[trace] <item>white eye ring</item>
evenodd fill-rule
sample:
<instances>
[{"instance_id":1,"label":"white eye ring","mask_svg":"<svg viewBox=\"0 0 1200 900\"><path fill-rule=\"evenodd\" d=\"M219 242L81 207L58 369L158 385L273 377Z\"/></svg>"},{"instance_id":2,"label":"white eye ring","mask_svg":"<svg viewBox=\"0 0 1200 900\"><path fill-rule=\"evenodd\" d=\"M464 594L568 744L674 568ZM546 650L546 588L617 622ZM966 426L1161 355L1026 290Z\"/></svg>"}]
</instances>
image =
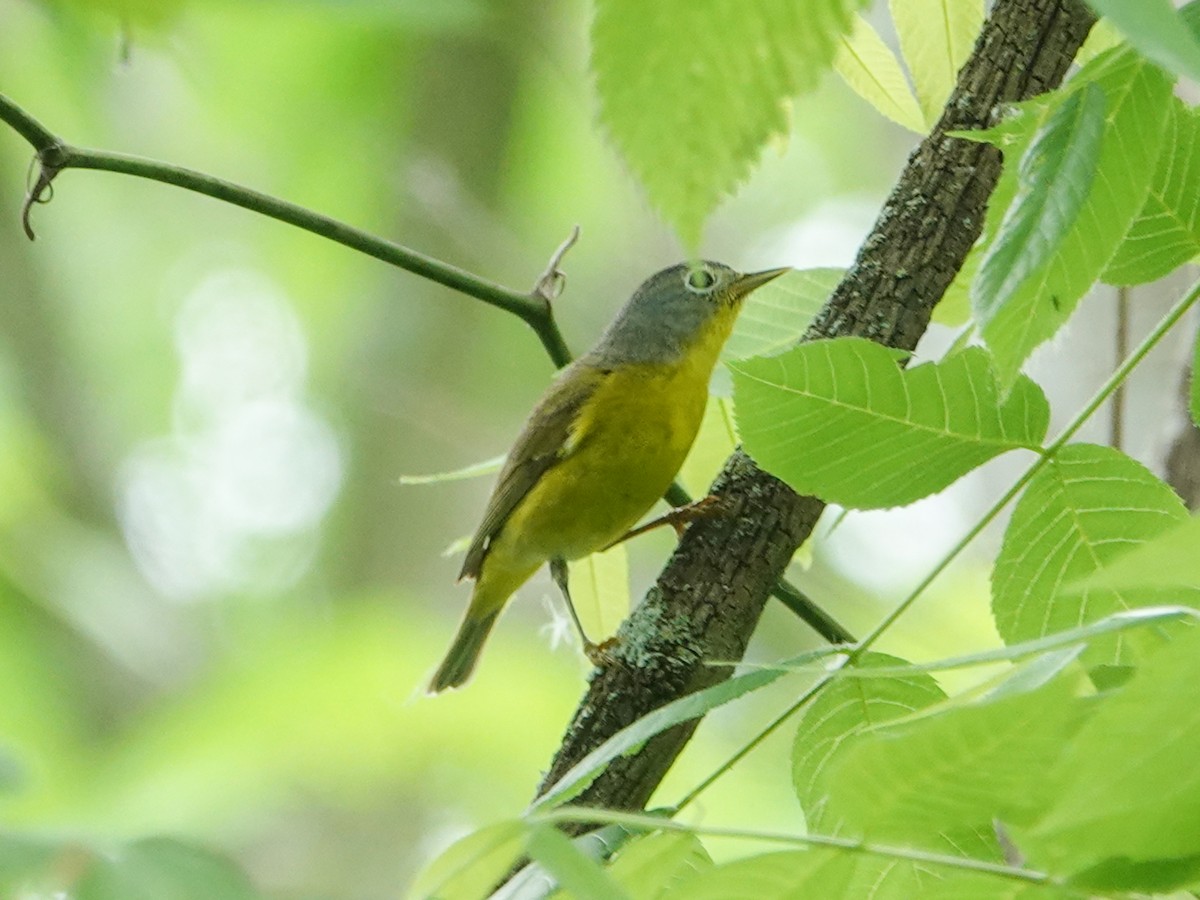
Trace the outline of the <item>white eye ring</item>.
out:
<instances>
[{"instance_id":1,"label":"white eye ring","mask_svg":"<svg viewBox=\"0 0 1200 900\"><path fill-rule=\"evenodd\" d=\"M685 288L694 293L705 293L712 289L718 281L716 274L707 266L700 266L690 269L685 273L684 280Z\"/></svg>"}]
</instances>

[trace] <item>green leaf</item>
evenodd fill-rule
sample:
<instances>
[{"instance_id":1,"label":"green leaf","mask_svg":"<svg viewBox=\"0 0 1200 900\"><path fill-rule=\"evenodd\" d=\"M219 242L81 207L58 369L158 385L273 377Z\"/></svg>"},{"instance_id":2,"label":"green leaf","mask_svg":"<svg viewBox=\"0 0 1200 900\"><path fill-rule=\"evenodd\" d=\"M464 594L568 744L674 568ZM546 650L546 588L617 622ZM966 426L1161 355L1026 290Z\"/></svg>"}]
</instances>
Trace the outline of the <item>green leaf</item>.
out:
<instances>
[{"instance_id":1,"label":"green leaf","mask_svg":"<svg viewBox=\"0 0 1200 900\"><path fill-rule=\"evenodd\" d=\"M1187 518L1183 504L1171 489L1138 463L1111 448L1082 444L1066 446L1032 479L1013 512L992 576L992 609L998 631L1007 644L1055 633L1103 618L1121 610L1184 602L1179 592L1154 589L1123 590L1096 588L1075 592L1063 589ZM1129 648L1148 643L1158 628L1120 636L1093 642L1086 656L1091 664L1123 662ZM1188 596L1200 600L1195 591Z\"/></svg>"},{"instance_id":2,"label":"green leaf","mask_svg":"<svg viewBox=\"0 0 1200 900\"><path fill-rule=\"evenodd\" d=\"M923 843L943 833L973 826L1024 821L1044 807L1043 785L1048 769L1079 724L1080 717L1072 679L1033 677L1018 671L1019 690L1007 681L980 702L956 701L874 728L862 736L833 763L827 776L828 803L852 832L883 841ZM1060 671L1063 661L1055 658L1051 671Z\"/></svg>"},{"instance_id":3,"label":"green leaf","mask_svg":"<svg viewBox=\"0 0 1200 900\"><path fill-rule=\"evenodd\" d=\"M402 475L398 477L397 483L403 486L419 485L451 481L463 480L498 473L505 460L505 455L500 455L459 469L438 473L422 475Z\"/></svg>"},{"instance_id":4,"label":"green leaf","mask_svg":"<svg viewBox=\"0 0 1200 900\"><path fill-rule=\"evenodd\" d=\"M1145 203L1103 274L1103 280L1111 284L1136 284L1156 280L1200 254L1200 112L1174 97L1169 107L1165 144L1158 161L1153 181Z\"/></svg>"},{"instance_id":5,"label":"green leaf","mask_svg":"<svg viewBox=\"0 0 1200 900\"><path fill-rule=\"evenodd\" d=\"M1102 664L1091 667L1088 671L1089 679L1098 691L1105 691L1123 686L1132 676L1136 670L1135 666L1129 665Z\"/></svg>"},{"instance_id":6,"label":"green leaf","mask_svg":"<svg viewBox=\"0 0 1200 900\"><path fill-rule=\"evenodd\" d=\"M983 0L889 0L889 6L905 60L913 77L926 127L937 121L954 86L958 72L972 51L984 19Z\"/></svg>"},{"instance_id":7,"label":"green leaf","mask_svg":"<svg viewBox=\"0 0 1200 900\"><path fill-rule=\"evenodd\" d=\"M635 900L655 900L683 879L712 868L712 861L697 836L687 832L656 832L637 838L624 847L608 867L609 875Z\"/></svg>"},{"instance_id":8,"label":"green leaf","mask_svg":"<svg viewBox=\"0 0 1200 900\"><path fill-rule=\"evenodd\" d=\"M943 877L927 884L920 900L1088 900L1085 894L1050 885L1023 882L1007 877L976 872L955 871L947 873L939 872Z\"/></svg>"},{"instance_id":9,"label":"green leaf","mask_svg":"<svg viewBox=\"0 0 1200 900\"><path fill-rule=\"evenodd\" d=\"M596 860L581 851L572 840L554 826L542 824L532 827L526 843L530 854L558 883L574 900L628 900L629 896L609 876Z\"/></svg>"},{"instance_id":10,"label":"green leaf","mask_svg":"<svg viewBox=\"0 0 1200 900\"><path fill-rule=\"evenodd\" d=\"M526 826L520 821L505 821L484 828L467 835L452 845L432 862L420 873L408 895L413 900L432 898L439 900L478 900L489 895L496 884L516 863L525 853Z\"/></svg>"},{"instance_id":11,"label":"green leaf","mask_svg":"<svg viewBox=\"0 0 1200 900\"><path fill-rule=\"evenodd\" d=\"M600 640L613 634L630 610L629 570L627 550L624 545L618 545L605 551L597 552L569 564L568 572L571 600L586 632L592 640Z\"/></svg>"},{"instance_id":12,"label":"green leaf","mask_svg":"<svg viewBox=\"0 0 1200 900\"><path fill-rule=\"evenodd\" d=\"M533 804L531 812L542 811L564 803L587 787L608 762L643 745L648 739L674 725L701 717L709 711L770 683L788 673L786 669L752 670L705 689L686 695L655 710L622 729L577 763L548 791ZM789 662L792 666L836 654L836 648L823 648L800 655Z\"/></svg>"},{"instance_id":13,"label":"green leaf","mask_svg":"<svg viewBox=\"0 0 1200 900\"><path fill-rule=\"evenodd\" d=\"M619 149L657 207L690 249L697 246L703 222L721 200L746 178L769 137L788 130L787 98L814 87L835 56L841 35L850 30L853 12L865 5L866 0L764 0L750 4L727 0L699 3L688 0L597 0L592 30L592 62L600 103L600 115Z\"/></svg>"},{"instance_id":14,"label":"green leaf","mask_svg":"<svg viewBox=\"0 0 1200 900\"><path fill-rule=\"evenodd\" d=\"M1075 62L1080 65L1085 64L1101 54L1120 45L1123 41L1123 37L1110 21L1101 18L1091 28L1085 41L1076 54Z\"/></svg>"},{"instance_id":15,"label":"green leaf","mask_svg":"<svg viewBox=\"0 0 1200 900\"><path fill-rule=\"evenodd\" d=\"M663 900L795 900L800 897L827 898L863 896L849 892L856 860L849 854L822 849L769 853L738 860L700 872L680 882L675 889L664 895Z\"/></svg>"},{"instance_id":16,"label":"green leaf","mask_svg":"<svg viewBox=\"0 0 1200 900\"><path fill-rule=\"evenodd\" d=\"M922 134L926 131L925 119L901 66L895 55L869 23L861 16L856 16L853 31L841 39L841 45L833 61L833 68L851 89L887 118L916 133Z\"/></svg>"},{"instance_id":17,"label":"green leaf","mask_svg":"<svg viewBox=\"0 0 1200 900\"><path fill-rule=\"evenodd\" d=\"M792 347L804 336L816 316L845 274L845 270L838 268L815 268L791 271L749 294L736 321L732 333L722 350L721 359L730 361L759 356L775 355Z\"/></svg>"},{"instance_id":18,"label":"green leaf","mask_svg":"<svg viewBox=\"0 0 1200 900\"><path fill-rule=\"evenodd\" d=\"M721 865L689 877L663 896L662 900L799 900L837 898L860 900L1006 900L1058 900L1069 897L1082 899L1082 895L1009 878L955 868L949 865L906 857L904 847L893 853L866 854L833 848L815 847L807 850L761 854Z\"/></svg>"},{"instance_id":19,"label":"green leaf","mask_svg":"<svg viewBox=\"0 0 1200 900\"><path fill-rule=\"evenodd\" d=\"M1039 388L1026 378L1018 380L1010 397L1001 404L987 353L973 346L940 362L900 370L893 351L859 337L805 343L782 356L733 363L736 414L745 446L758 463L802 493L853 508L877 508L907 504L942 489L976 466L1009 449L1037 447L1045 435L1049 408Z\"/></svg>"},{"instance_id":20,"label":"green leaf","mask_svg":"<svg viewBox=\"0 0 1200 900\"><path fill-rule=\"evenodd\" d=\"M1050 257L1033 270L1024 272L1019 285L998 304L978 286L971 288L983 339L992 350L1000 382L1007 388L1032 350L1053 335L1069 317L1084 294L1099 277L1145 201L1163 140L1171 89L1169 78L1131 50L1111 51L1088 63L1064 89L1068 97L1095 85L1107 99L1107 112L1091 185L1069 228L1061 235ZM1045 100L1034 100L1017 122L1026 129L1026 138L1013 137L1000 130L999 137L1011 141L1005 151L1007 164L989 209L1000 211L1017 192L1014 161L1025 140L1030 140L1042 116L1028 112L1045 108ZM1001 229L991 215L984 240L994 240Z\"/></svg>"},{"instance_id":21,"label":"green leaf","mask_svg":"<svg viewBox=\"0 0 1200 900\"><path fill-rule=\"evenodd\" d=\"M1067 586L1067 592L1082 592L1095 589L1129 592L1157 591L1172 596L1175 602L1190 602L1193 606L1200 607L1200 515L1170 525L1163 531L1108 562L1076 584Z\"/></svg>"},{"instance_id":22,"label":"green leaf","mask_svg":"<svg viewBox=\"0 0 1200 900\"><path fill-rule=\"evenodd\" d=\"M1050 104L1043 96L1012 106L1011 113L990 129L949 133L963 139L990 143L1003 151L1006 165L988 203L983 230L980 237L971 248L958 272L935 309L934 320L951 325L959 324L971 318L974 283L983 259L995 238L1005 213L1012 203L1017 191L1016 165L1049 112Z\"/></svg>"},{"instance_id":23,"label":"green leaf","mask_svg":"<svg viewBox=\"0 0 1200 900\"><path fill-rule=\"evenodd\" d=\"M1074 224L1092 186L1105 124L1106 103L1102 89L1090 82L1080 90L1067 95L1061 104L1054 105L1020 161L1017 173L1018 190L999 227L998 233L983 257L972 290L973 306L985 322L1016 295L1024 285L1057 251L1061 240Z\"/></svg>"},{"instance_id":24,"label":"green leaf","mask_svg":"<svg viewBox=\"0 0 1200 900\"><path fill-rule=\"evenodd\" d=\"M831 831L840 817L840 811L829 807L828 786L830 770L862 736L865 731L879 724L941 701L946 696L931 676L921 673L874 679L838 678L828 685L808 707L799 723L793 750L792 775L797 795L810 829ZM865 669L903 665L905 661L880 653L868 653L859 662L859 667Z\"/></svg>"},{"instance_id":25,"label":"green leaf","mask_svg":"<svg viewBox=\"0 0 1200 900\"><path fill-rule=\"evenodd\" d=\"M1028 100L1006 105L1003 118L988 128L969 130L953 130L947 132L948 136L992 145L1004 151L1006 155L1017 161L1029 146L1034 136L1044 123L1057 103L1061 101L1066 91L1058 93L1053 92L1036 96ZM1011 192L1006 199L1005 209L1015 195L1016 181L1014 177L1010 181ZM1010 165L1010 172L1015 171ZM1019 152L1010 153L1014 149Z\"/></svg>"},{"instance_id":26,"label":"green leaf","mask_svg":"<svg viewBox=\"0 0 1200 900\"><path fill-rule=\"evenodd\" d=\"M1194 703L1188 688L1200 682L1200 630L1192 629L1147 660L1126 686L1101 697L1097 710L1074 737L1060 748L1046 795L1054 803L1036 825L1017 839L1035 863L1057 872L1075 872L1091 869L1109 859L1121 859L1133 864L1153 860L1175 861L1200 854L1200 766L1195 765L1200 738L1200 704ZM1151 867L1144 874L1154 882L1132 886L1136 889L1161 890L1162 867ZM1126 865L1121 878L1127 878L1135 872ZM1194 867L1185 877L1194 878Z\"/></svg>"},{"instance_id":27,"label":"green leaf","mask_svg":"<svg viewBox=\"0 0 1200 900\"><path fill-rule=\"evenodd\" d=\"M1200 44L1169 0L1087 0L1093 8L1112 22L1134 48L1172 73L1189 77L1194 81L1200 81Z\"/></svg>"},{"instance_id":28,"label":"green leaf","mask_svg":"<svg viewBox=\"0 0 1200 900\"><path fill-rule=\"evenodd\" d=\"M974 253L975 248L972 248L959 272L935 307L930 322L952 328L957 328L964 325L971 319L972 311L970 301L970 284L974 274L978 267L978 258ZM968 265L972 267L970 273L965 272Z\"/></svg>"},{"instance_id":29,"label":"green leaf","mask_svg":"<svg viewBox=\"0 0 1200 900\"><path fill-rule=\"evenodd\" d=\"M1166 893L1174 888L1193 885L1200 880L1200 854L1186 857L1135 862L1125 857L1109 858L1094 866L1076 873L1069 878L1068 884L1106 892L1115 891L1145 891L1157 893ZM1185 896L1194 899L1193 893Z\"/></svg>"},{"instance_id":30,"label":"green leaf","mask_svg":"<svg viewBox=\"0 0 1200 900\"><path fill-rule=\"evenodd\" d=\"M256 900L260 897L245 876L229 861L206 850L168 838L156 837L141 840L127 846L110 858L97 858L80 881L72 896L78 900Z\"/></svg>"}]
</instances>

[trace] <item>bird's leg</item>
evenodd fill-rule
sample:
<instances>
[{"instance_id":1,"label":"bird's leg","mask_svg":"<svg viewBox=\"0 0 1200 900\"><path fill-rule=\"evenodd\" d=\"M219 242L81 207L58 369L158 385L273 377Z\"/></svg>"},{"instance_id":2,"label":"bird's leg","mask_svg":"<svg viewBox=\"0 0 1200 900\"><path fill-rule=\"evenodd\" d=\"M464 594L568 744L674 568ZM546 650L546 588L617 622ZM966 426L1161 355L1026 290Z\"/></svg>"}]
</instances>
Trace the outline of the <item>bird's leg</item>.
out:
<instances>
[{"instance_id":1,"label":"bird's leg","mask_svg":"<svg viewBox=\"0 0 1200 900\"><path fill-rule=\"evenodd\" d=\"M681 538L687 525L698 519L722 514L728 510L728 504L720 497L711 494L689 504L674 508L663 515L625 533L603 549L609 549L632 538L664 525L670 525L675 529L677 537Z\"/></svg>"},{"instance_id":2,"label":"bird's leg","mask_svg":"<svg viewBox=\"0 0 1200 900\"><path fill-rule=\"evenodd\" d=\"M568 583L568 569L566 560L560 557L555 557L549 561L550 572L553 580L560 590L566 602L567 607L581 640L584 654L594 666L601 667L609 664L613 661L610 651L615 641L614 637L597 644L591 641L587 636L570 595Z\"/></svg>"}]
</instances>

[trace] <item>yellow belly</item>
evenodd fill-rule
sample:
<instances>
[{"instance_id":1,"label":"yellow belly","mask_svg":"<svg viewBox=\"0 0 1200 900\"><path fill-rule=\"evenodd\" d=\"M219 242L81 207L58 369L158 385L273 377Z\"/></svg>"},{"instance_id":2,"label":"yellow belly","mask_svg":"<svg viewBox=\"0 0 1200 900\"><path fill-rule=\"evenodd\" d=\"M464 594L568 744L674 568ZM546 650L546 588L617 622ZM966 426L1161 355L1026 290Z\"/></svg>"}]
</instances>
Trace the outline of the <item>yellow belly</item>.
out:
<instances>
[{"instance_id":1,"label":"yellow belly","mask_svg":"<svg viewBox=\"0 0 1200 900\"><path fill-rule=\"evenodd\" d=\"M699 367L625 365L608 376L589 401L574 431L579 436L564 459L545 474L516 508L489 549L489 556L502 556L522 565L535 565L555 557L574 559L599 550L629 530L665 492L684 460L699 427L707 396L707 371L696 371Z\"/></svg>"}]
</instances>

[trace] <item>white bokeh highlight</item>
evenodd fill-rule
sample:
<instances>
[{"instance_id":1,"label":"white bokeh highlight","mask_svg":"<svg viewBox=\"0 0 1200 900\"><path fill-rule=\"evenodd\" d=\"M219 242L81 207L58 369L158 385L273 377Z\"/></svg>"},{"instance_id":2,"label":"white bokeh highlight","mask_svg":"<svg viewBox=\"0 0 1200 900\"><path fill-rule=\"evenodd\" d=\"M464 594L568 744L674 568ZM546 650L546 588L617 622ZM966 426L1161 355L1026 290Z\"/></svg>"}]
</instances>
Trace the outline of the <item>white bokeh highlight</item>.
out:
<instances>
[{"instance_id":1,"label":"white bokeh highlight","mask_svg":"<svg viewBox=\"0 0 1200 900\"><path fill-rule=\"evenodd\" d=\"M305 573L312 559L318 526L337 496L343 473L342 453L335 432L304 398L307 355L302 329L286 297L275 284L253 271L227 270L207 276L187 295L174 321L182 375L176 393L173 433L144 443L125 461L118 485L118 509L125 538L142 573L166 598L192 602L237 592L271 594L287 588Z\"/></svg>"}]
</instances>

